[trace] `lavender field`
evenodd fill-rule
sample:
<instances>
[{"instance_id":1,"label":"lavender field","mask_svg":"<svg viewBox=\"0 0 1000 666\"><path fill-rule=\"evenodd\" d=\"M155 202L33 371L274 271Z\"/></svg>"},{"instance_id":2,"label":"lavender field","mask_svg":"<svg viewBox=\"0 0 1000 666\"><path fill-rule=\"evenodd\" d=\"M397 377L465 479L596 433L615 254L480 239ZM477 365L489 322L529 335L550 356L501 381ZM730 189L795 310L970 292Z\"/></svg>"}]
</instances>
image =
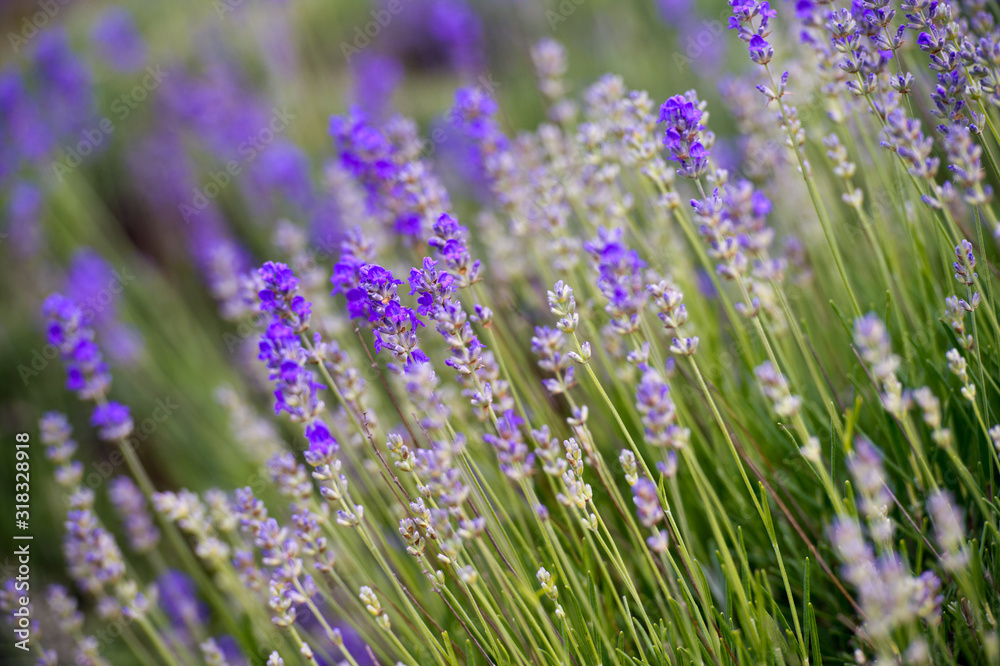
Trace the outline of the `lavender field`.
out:
<instances>
[{"instance_id":1,"label":"lavender field","mask_svg":"<svg viewBox=\"0 0 1000 666\"><path fill-rule=\"evenodd\" d=\"M632 666L754 664L1000 664L1000 205L1000 5L986 0L707 0L180 0L170 3L16 0L0 5L0 500L0 663L54 665Z\"/></svg>"}]
</instances>

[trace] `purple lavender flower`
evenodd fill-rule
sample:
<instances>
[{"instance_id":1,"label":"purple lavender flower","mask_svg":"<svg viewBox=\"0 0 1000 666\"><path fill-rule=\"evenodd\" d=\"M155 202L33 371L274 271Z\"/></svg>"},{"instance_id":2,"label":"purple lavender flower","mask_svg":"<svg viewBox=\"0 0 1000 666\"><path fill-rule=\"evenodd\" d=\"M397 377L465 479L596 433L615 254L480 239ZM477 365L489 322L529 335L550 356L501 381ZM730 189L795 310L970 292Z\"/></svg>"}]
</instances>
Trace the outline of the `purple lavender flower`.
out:
<instances>
[{"instance_id":1,"label":"purple lavender flower","mask_svg":"<svg viewBox=\"0 0 1000 666\"><path fill-rule=\"evenodd\" d=\"M308 355L294 329L281 321L272 321L261 337L258 359L264 361L270 371L269 379L275 383L275 412L287 411L294 422L308 422L315 418L322 409L323 404L317 396L317 391L325 387L314 380L313 373L305 369Z\"/></svg>"},{"instance_id":2,"label":"purple lavender flower","mask_svg":"<svg viewBox=\"0 0 1000 666\"><path fill-rule=\"evenodd\" d=\"M404 76L404 70L399 61L391 56L375 53L363 52L351 62L353 84L352 101L365 116L377 122L383 121L390 115L393 93Z\"/></svg>"},{"instance_id":3,"label":"purple lavender flower","mask_svg":"<svg viewBox=\"0 0 1000 666\"><path fill-rule=\"evenodd\" d=\"M262 311L272 314L273 321L281 321L292 327L296 333L308 330L311 313L311 303L298 293L299 282L291 270L286 264L268 261L258 271L264 287L259 293Z\"/></svg>"},{"instance_id":4,"label":"purple lavender flower","mask_svg":"<svg viewBox=\"0 0 1000 666\"><path fill-rule=\"evenodd\" d=\"M126 533L132 550L138 553L145 553L155 548L159 541L160 533L153 523L151 516L148 511L146 500L133 481L129 477L119 476L111 480L108 487L109 498L116 511L124 523Z\"/></svg>"},{"instance_id":5,"label":"purple lavender flower","mask_svg":"<svg viewBox=\"0 0 1000 666\"><path fill-rule=\"evenodd\" d=\"M969 557L965 544L967 538L964 528L965 524L963 513L956 504L950 494L945 491L933 491L927 499L927 508L933 524L936 537L941 549L945 551L942 555L943 564L949 571L956 572L962 569L968 565Z\"/></svg>"},{"instance_id":6,"label":"purple lavender flower","mask_svg":"<svg viewBox=\"0 0 1000 666\"><path fill-rule=\"evenodd\" d=\"M633 497L640 523L645 527L652 528L662 521L664 516L660 503L656 486L653 482L645 478L641 478L632 486Z\"/></svg>"},{"instance_id":7,"label":"purple lavender flower","mask_svg":"<svg viewBox=\"0 0 1000 666\"><path fill-rule=\"evenodd\" d=\"M115 69L124 72L135 72L145 65L147 57L146 46L137 28L133 15L125 7L111 6L100 13L91 30L91 37L97 46L97 50L103 59Z\"/></svg>"},{"instance_id":8,"label":"purple lavender flower","mask_svg":"<svg viewBox=\"0 0 1000 666\"><path fill-rule=\"evenodd\" d=\"M555 374L555 378L549 378L541 381L548 392L554 395L565 392L575 385L575 364L571 357L565 352L566 338L562 331L548 327L536 327L534 335L531 339L531 350L538 358L538 366L542 369Z\"/></svg>"},{"instance_id":9,"label":"purple lavender flower","mask_svg":"<svg viewBox=\"0 0 1000 666\"><path fill-rule=\"evenodd\" d=\"M511 479L517 481L531 474L534 462L535 454L529 451L521 431L523 420L512 411L508 410L497 420L497 436L488 433L483 435L483 440L496 449L501 471Z\"/></svg>"},{"instance_id":10,"label":"purple lavender flower","mask_svg":"<svg viewBox=\"0 0 1000 666\"><path fill-rule=\"evenodd\" d=\"M169 124L192 131L221 163L234 159L243 164L247 156L240 152L242 145L245 149L247 137L254 137L274 120L274 111L246 85L248 76L240 70L233 58L218 59L198 77L179 70L172 70L159 89L162 106L158 109L165 114ZM190 200L190 189L186 196Z\"/></svg>"},{"instance_id":11,"label":"purple lavender flower","mask_svg":"<svg viewBox=\"0 0 1000 666\"><path fill-rule=\"evenodd\" d=\"M93 119L94 102L91 86L91 76L82 59L72 50L66 30L60 26L42 31L37 40L32 57L32 72L38 79L38 103L46 122L57 137L66 137L84 130Z\"/></svg>"},{"instance_id":12,"label":"purple lavender flower","mask_svg":"<svg viewBox=\"0 0 1000 666\"><path fill-rule=\"evenodd\" d=\"M457 288L464 288L480 281L481 261L472 259L467 244L467 229L445 212L438 218L433 227L434 235L428 239L428 244L437 250L444 262L456 284Z\"/></svg>"},{"instance_id":13,"label":"purple lavender flower","mask_svg":"<svg viewBox=\"0 0 1000 666\"><path fill-rule=\"evenodd\" d=\"M683 95L676 95L667 99L661 107L658 123L665 123L666 130L663 142L670 152L673 160L680 163L678 174L685 177L695 179L700 177L707 170L710 153L705 146L706 140L710 141L711 133L703 134L706 128L700 123L703 113L696 91L691 90Z\"/></svg>"},{"instance_id":14,"label":"purple lavender flower","mask_svg":"<svg viewBox=\"0 0 1000 666\"><path fill-rule=\"evenodd\" d=\"M955 247L955 254L957 261L953 263L953 267L956 280L968 286L972 286L978 274L975 272L976 260L973 250L972 244L964 238L959 245Z\"/></svg>"},{"instance_id":15,"label":"purple lavender flower","mask_svg":"<svg viewBox=\"0 0 1000 666\"><path fill-rule=\"evenodd\" d=\"M774 53L773 47L764 39L761 36L754 34L749 43L749 52L751 60L755 63L761 65L765 65L769 63L773 57Z\"/></svg>"},{"instance_id":16,"label":"purple lavender flower","mask_svg":"<svg viewBox=\"0 0 1000 666\"><path fill-rule=\"evenodd\" d=\"M751 59L757 64L766 65L773 56L773 49L765 39L770 32L769 27L769 20L777 15L775 10L771 9L769 2L757 2L757 0L729 0L729 4L732 8L734 14L729 19L729 29L738 31L738 35L741 40L748 43Z\"/></svg>"},{"instance_id":17,"label":"purple lavender flower","mask_svg":"<svg viewBox=\"0 0 1000 666\"><path fill-rule=\"evenodd\" d=\"M81 399L98 399L106 394L110 386L111 376L107 365L103 360L100 349L94 340L94 332L87 324L82 309L72 300L57 293L52 295L44 302L42 311L44 316L49 319L48 330L48 341L57 347L66 365L67 377L67 389L75 391Z\"/></svg>"},{"instance_id":18,"label":"purple lavender flower","mask_svg":"<svg viewBox=\"0 0 1000 666\"><path fill-rule=\"evenodd\" d=\"M339 153L342 166L363 185L368 195L368 212L385 225L389 225L409 243L425 238L434 219L449 207L447 193L437 180L428 164L420 158L421 146L415 124L409 120L398 116L391 119L381 130L374 127L358 109L353 109L347 117L330 117L330 132Z\"/></svg>"},{"instance_id":19,"label":"purple lavender flower","mask_svg":"<svg viewBox=\"0 0 1000 666\"><path fill-rule=\"evenodd\" d=\"M47 122L41 110L39 101L32 95L24 75L11 65L0 71L0 117L4 121L0 126L0 135L5 140L0 146L0 178L6 177L20 169L23 161L31 163L39 163L49 155L56 139L55 132L57 128Z\"/></svg>"},{"instance_id":20,"label":"purple lavender flower","mask_svg":"<svg viewBox=\"0 0 1000 666\"><path fill-rule=\"evenodd\" d=\"M513 194L509 191L513 176L509 149L511 144L495 118L498 108L496 101L481 87L458 88L455 93L454 104L449 114L449 119L452 126L459 130L470 145L469 159L472 163L474 172L488 183L494 195L506 206Z\"/></svg>"},{"instance_id":21,"label":"purple lavender flower","mask_svg":"<svg viewBox=\"0 0 1000 666\"><path fill-rule=\"evenodd\" d=\"M100 437L108 442L126 438L133 432L134 424L127 406L117 402L111 401L98 405L94 410L91 417L91 424L99 429Z\"/></svg>"},{"instance_id":22,"label":"purple lavender flower","mask_svg":"<svg viewBox=\"0 0 1000 666\"><path fill-rule=\"evenodd\" d=\"M394 180L398 169L394 147L381 131L370 125L360 111L356 109L345 117L331 116L329 126L329 133L333 138L343 166L367 189L371 202L386 185Z\"/></svg>"},{"instance_id":23,"label":"purple lavender flower","mask_svg":"<svg viewBox=\"0 0 1000 666\"><path fill-rule=\"evenodd\" d=\"M202 625L209 619L209 610L206 604L198 599L195 581L187 574L178 570L168 570L157 578L156 584L159 591L159 602L160 606L176 630L185 630L189 627Z\"/></svg>"},{"instance_id":24,"label":"purple lavender flower","mask_svg":"<svg viewBox=\"0 0 1000 666\"><path fill-rule=\"evenodd\" d=\"M892 521L886 515L887 507L891 506L892 496L887 487L882 461L883 456L880 451L864 438L860 437L855 440L854 451L849 455L847 463L856 487L861 495L860 509L867 520L872 538L879 544L888 544L892 541L893 529Z\"/></svg>"},{"instance_id":25,"label":"purple lavender flower","mask_svg":"<svg viewBox=\"0 0 1000 666\"><path fill-rule=\"evenodd\" d=\"M932 156L933 138L925 137L921 130L921 122L906 115L902 109L896 108L887 115L884 131L885 139L879 144L884 148L896 152L907 166L909 172L917 178L932 179L937 172L940 162L938 158Z\"/></svg>"},{"instance_id":26,"label":"purple lavender flower","mask_svg":"<svg viewBox=\"0 0 1000 666\"><path fill-rule=\"evenodd\" d=\"M455 280L451 274L437 269L438 262L428 257L424 257L421 269L411 268L409 281L410 295L419 294L417 313L421 315L434 317L436 309L442 307L444 303L455 291Z\"/></svg>"},{"instance_id":27,"label":"purple lavender flower","mask_svg":"<svg viewBox=\"0 0 1000 666\"><path fill-rule=\"evenodd\" d=\"M690 436L690 431L677 425L675 404L671 398L669 386L661 373L648 367L643 374L635 393L636 406L641 415L641 419L645 429L645 437L648 444L657 447L667 447L671 449L679 449L686 445Z\"/></svg>"},{"instance_id":28,"label":"purple lavender flower","mask_svg":"<svg viewBox=\"0 0 1000 666\"><path fill-rule=\"evenodd\" d=\"M411 294L419 294L417 311L435 321L435 328L442 336L451 351L451 357L444 362L456 370L460 383L478 385L463 392L470 397L474 405L486 411L488 406L493 404L494 396L502 403L508 395L506 383L498 377L492 377L492 358L474 333L467 314L459 301L452 298L456 282L452 274L437 270L438 262L425 257L422 269L412 268L410 278ZM463 250L457 254L465 256L458 264L467 265L468 253ZM478 260L474 269L472 274L478 274ZM467 279L469 271L458 273ZM411 368L407 373L417 376Z\"/></svg>"},{"instance_id":29,"label":"purple lavender flower","mask_svg":"<svg viewBox=\"0 0 1000 666\"><path fill-rule=\"evenodd\" d=\"M12 185L9 192L6 209L6 217L8 221L6 231L20 254L32 256L38 251L41 239L39 220L42 211L43 197L41 191L33 184L19 180ZM0 182L3 178L3 166L0 164ZM0 162L4 157L0 156Z\"/></svg>"},{"instance_id":30,"label":"purple lavender flower","mask_svg":"<svg viewBox=\"0 0 1000 666\"><path fill-rule=\"evenodd\" d=\"M307 425L305 432L306 437L310 444L309 448L305 455L307 462L314 467L326 464L331 464L339 451L339 445L331 434L325 422L318 419Z\"/></svg>"},{"instance_id":31,"label":"purple lavender flower","mask_svg":"<svg viewBox=\"0 0 1000 666\"><path fill-rule=\"evenodd\" d=\"M49 459L59 464L64 464L70 460L77 447L76 443L71 439L72 429L65 415L58 412L46 412L39 423L42 442L48 447L46 452Z\"/></svg>"},{"instance_id":32,"label":"purple lavender flower","mask_svg":"<svg viewBox=\"0 0 1000 666\"><path fill-rule=\"evenodd\" d=\"M656 0L655 4L661 19L667 26L673 30L679 41L683 36L688 47L686 53L690 56L684 61L692 66L698 75L707 77L712 76L717 76L725 54L723 49L706 48L696 52L693 48L699 38L699 31L704 30L706 15L699 11L698 3L694 0Z\"/></svg>"},{"instance_id":33,"label":"purple lavender flower","mask_svg":"<svg viewBox=\"0 0 1000 666\"><path fill-rule=\"evenodd\" d=\"M854 339L864 361L869 364L872 373L876 379L883 381L896 372L900 362L899 357L893 354L889 333L883 321L875 313L870 313L862 317L856 319L854 323Z\"/></svg>"},{"instance_id":34,"label":"purple lavender flower","mask_svg":"<svg viewBox=\"0 0 1000 666\"><path fill-rule=\"evenodd\" d=\"M334 267L330 281L333 286L332 295L343 294L347 297L347 310L350 318L368 318L370 314L370 308L366 299L355 297L359 295L354 291L360 288L361 280L361 269L375 258L375 252L372 244L363 234L360 228L355 227L347 231L346 238L341 244L342 253L340 258Z\"/></svg>"},{"instance_id":35,"label":"purple lavender flower","mask_svg":"<svg viewBox=\"0 0 1000 666\"><path fill-rule=\"evenodd\" d=\"M232 509L240 522L241 531L256 538L261 526L268 516L267 506L255 495L250 487L235 489Z\"/></svg>"},{"instance_id":36,"label":"purple lavender flower","mask_svg":"<svg viewBox=\"0 0 1000 666\"><path fill-rule=\"evenodd\" d=\"M473 139L487 139L499 132L499 128L494 117L498 110L498 106L495 100L480 87L458 88L455 93L454 104L451 112L453 120Z\"/></svg>"},{"instance_id":37,"label":"purple lavender flower","mask_svg":"<svg viewBox=\"0 0 1000 666\"><path fill-rule=\"evenodd\" d=\"M348 305L351 312L362 312L367 309L369 313L368 320L373 326L376 354L384 347L390 350L395 358L407 364L414 362L425 363L429 359L417 346L416 328L424 326L415 311L401 304L396 287L404 282L395 279L391 271L374 264L367 264L359 269L361 280L359 286L347 294L349 303L353 301L360 301L365 305Z\"/></svg>"},{"instance_id":38,"label":"purple lavender flower","mask_svg":"<svg viewBox=\"0 0 1000 666\"><path fill-rule=\"evenodd\" d=\"M67 273L65 289L67 296L83 307L86 321L94 327L113 360L128 364L137 361L142 351L142 338L136 329L121 322L117 317L117 295L128 278L113 270L101 256L88 247L76 252Z\"/></svg>"},{"instance_id":39,"label":"purple lavender flower","mask_svg":"<svg viewBox=\"0 0 1000 666\"><path fill-rule=\"evenodd\" d=\"M882 461L883 457L882 453L865 438L860 437L855 440L854 451L848 457L848 466L856 487L867 500L876 508L889 503L891 499L887 491Z\"/></svg>"},{"instance_id":40,"label":"purple lavender flower","mask_svg":"<svg viewBox=\"0 0 1000 666\"><path fill-rule=\"evenodd\" d=\"M456 71L473 74L483 66L483 28L481 19L469 4L461 0L435 0L432 4L429 19L430 32L446 52L450 64Z\"/></svg>"},{"instance_id":41,"label":"purple lavender flower","mask_svg":"<svg viewBox=\"0 0 1000 666\"><path fill-rule=\"evenodd\" d=\"M991 201L993 192L990 184L984 184L985 173L981 165L982 147L974 140L972 132L968 127L953 125L945 128L944 144L948 159L948 168L954 175L954 186L957 191L962 193L966 202L972 205L985 205Z\"/></svg>"},{"instance_id":42,"label":"purple lavender flower","mask_svg":"<svg viewBox=\"0 0 1000 666\"><path fill-rule=\"evenodd\" d=\"M262 216L274 216L275 206L283 203L290 205L295 212L306 214L320 207L313 189L311 174L311 166L307 154L298 146L286 139L279 138L269 145L266 151L262 151L250 170L250 180L244 194L254 201Z\"/></svg>"},{"instance_id":43,"label":"purple lavender flower","mask_svg":"<svg viewBox=\"0 0 1000 666\"><path fill-rule=\"evenodd\" d=\"M830 528L830 536L835 551L843 564L845 576L855 587L859 587L876 575L876 565L872 548L863 538L860 527L855 519L848 517L837 517Z\"/></svg>"},{"instance_id":44,"label":"purple lavender flower","mask_svg":"<svg viewBox=\"0 0 1000 666\"><path fill-rule=\"evenodd\" d=\"M105 587L112 587L125 576L125 564L121 552L112 535L103 528L90 508L70 509L65 523L66 533L63 543L64 553L71 575L82 588L103 597L107 594L101 590Z\"/></svg>"},{"instance_id":45,"label":"purple lavender flower","mask_svg":"<svg viewBox=\"0 0 1000 666\"><path fill-rule=\"evenodd\" d=\"M259 270L264 286L260 293L262 308L271 314L271 322L261 337L258 358L267 364L270 379L275 385L275 413L287 412L293 421L305 424L305 435L310 444L305 460L318 469L313 475L322 481L333 480L333 486L321 485L321 491L325 497L340 498L335 471L340 468L336 456L339 449L326 424L318 417L325 405L318 397L318 391L326 387L316 381L312 371L306 369L306 364L317 362L315 355L302 346L300 334L308 325L311 304L298 294L298 280L290 269L284 264L268 262ZM321 344L319 333L314 336L315 344ZM252 495L241 500L253 500ZM239 492L236 498L241 501Z\"/></svg>"},{"instance_id":46,"label":"purple lavender flower","mask_svg":"<svg viewBox=\"0 0 1000 666\"><path fill-rule=\"evenodd\" d=\"M613 317L612 325L618 334L624 336L638 329L639 323L638 314L644 306L648 298L643 277L643 271L646 265L635 250L628 248L623 241L623 233L621 229L609 230L601 226L598 230L598 236L584 245L584 249L591 255L599 271L598 286L608 302L604 309Z\"/></svg>"}]
</instances>

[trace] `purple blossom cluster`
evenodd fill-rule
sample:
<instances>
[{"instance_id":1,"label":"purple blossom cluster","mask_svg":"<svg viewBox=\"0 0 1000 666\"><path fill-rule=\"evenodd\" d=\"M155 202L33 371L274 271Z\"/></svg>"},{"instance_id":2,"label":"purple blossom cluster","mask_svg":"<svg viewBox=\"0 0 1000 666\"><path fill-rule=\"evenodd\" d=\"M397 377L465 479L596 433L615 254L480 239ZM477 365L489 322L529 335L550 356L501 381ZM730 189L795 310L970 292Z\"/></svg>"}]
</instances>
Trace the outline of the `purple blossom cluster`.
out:
<instances>
[{"instance_id":1,"label":"purple blossom cluster","mask_svg":"<svg viewBox=\"0 0 1000 666\"><path fill-rule=\"evenodd\" d=\"M700 178L707 170L710 153L706 144L711 145L712 133L706 133L706 128L701 122L703 115L702 104L698 98L696 91L692 90L682 95L676 95L667 99L661 107L658 122L665 123L665 133L663 143L670 152L671 159L679 163L678 174L684 177L694 179Z\"/></svg>"},{"instance_id":2,"label":"purple blossom cluster","mask_svg":"<svg viewBox=\"0 0 1000 666\"><path fill-rule=\"evenodd\" d=\"M641 419L645 429L645 439L649 445L660 448L679 449L687 445L691 432L677 424L677 416L675 404L670 396L670 389L662 373L648 366L643 373L635 394L636 407L641 415Z\"/></svg>"},{"instance_id":3,"label":"purple blossom cluster","mask_svg":"<svg viewBox=\"0 0 1000 666\"><path fill-rule=\"evenodd\" d=\"M865 541L860 526L852 518L837 518L829 532L834 548L843 563L844 576L858 591L858 602L865 614L865 630L878 645L888 641L892 632L918 619L933 622L940 616L941 580L932 572L928 571L918 576L912 576L902 558L891 550L876 556L871 546Z\"/></svg>"},{"instance_id":4,"label":"purple blossom cluster","mask_svg":"<svg viewBox=\"0 0 1000 666\"><path fill-rule=\"evenodd\" d=\"M104 361L100 348L95 341L94 331L89 326L83 311L76 302L60 294L56 293L49 296L43 305L43 315L48 318L48 341L58 348L66 367L67 377L66 387L84 400L96 403L91 418L92 425L98 428L100 437L108 441L124 440L131 434L134 426L129 409L126 405L106 399L111 383L110 369Z\"/></svg>"},{"instance_id":5,"label":"purple blossom cluster","mask_svg":"<svg viewBox=\"0 0 1000 666\"><path fill-rule=\"evenodd\" d=\"M311 424L317 419L324 406L317 393L324 386L316 381L313 372L305 368L311 361L311 355L303 346L300 337L308 328L311 305L298 292L298 280L284 263L267 262L259 271L263 287L259 293L262 310L270 314L270 320L260 340L258 359L264 362L269 371L269 379L275 383L275 413L287 412L293 421Z\"/></svg>"},{"instance_id":6,"label":"purple blossom cluster","mask_svg":"<svg viewBox=\"0 0 1000 666\"><path fill-rule=\"evenodd\" d=\"M730 30L737 30L739 39L747 43L751 60L760 65L767 65L773 57L774 49L766 39L770 33L769 21L776 16L776 11L772 9L769 2L759 2L755 0L728 0L734 14L729 19L728 26Z\"/></svg>"},{"instance_id":7,"label":"purple blossom cluster","mask_svg":"<svg viewBox=\"0 0 1000 666\"><path fill-rule=\"evenodd\" d=\"M358 109L354 109L346 116L333 116L330 120L330 132L339 155L340 164L367 192L367 211L396 234L410 242L425 240L431 233L431 224L451 207L447 192L441 185L428 162L421 158L423 147L414 123L401 116L393 116L381 127L375 126L370 119Z\"/></svg>"},{"instance_id":8,"label":"purple blossom cluster","mask_svg":"<svg viewBox=\"0 0 1000 666\"><path fill-rule=\"evenodd\" d=\"M157 547L160 537L159 531L155 526L149 513L146 500L134 482L129 477L119 476L111 480L108 487L108 493L112 504L123 522L131 549L138 553L149 552Z\"/></svg>"},{"instance_id":9,"label":"purple blossom cluster","mask_svg":"<svg viewBox=\"0 0 1000 666\"><path fill-rule=\"evenodd\" d=\"M133 15L122 6L112 6L104 10L95 20L91 29L91 37L99 54L105 62L115 69L122 72L134 72L140 70L147 63L147 47L138 29Z\"/></svg>"},{"instance_id":10,"label":"purple blossom cluster","mask_svg":"<svg viewBox=\"0 0 1000 666\"><path fill-rule=\"evenodd\" d=\"M86 248L77 251L69 267L65 282L65 294L83 308L88 320L105 346L113 361L128 364L136 362L142 354L143 348L142 337L134 327L122 322L118 314L118 295L132 278L127 271L116 271L95 251Z\"/></svg>"},{"instance_id":11,"label":"purple blossom cluster","mask_svg":"<svg viewBox=\"0 0 1000 666\"><path fill-rule=\"evenodd\" d=\"M425 326L416 311L402 304L398 295L397 286L403 284L402 280L395 279L392 272L375 264L367 264L359 269L361 280L359 286L347 294L349 301L361 300L364 305L349 305L351 312L367 310L369 314L368 319L375 336L375 348L376 354L385 348L391 352L394 359L401 362L404 366L414 363L426 363L429 359L419 347L416 332L417 328Z\"/></svg>"},{"instance_id":12,"label":"purple blossom cluster","mask_svg":"<svg viewBox=\"0 0 1000 666\"><path fill-rule=\"evenodd\" d=\"M456 90L453 107L450 112L450 121L459 131L469 145L469 155L474 171L488 183L490 191L503 208L509 211L517 210L520 200L521 191L518 175L514 167L510 141L495 118L499 106L486 90L478 86Z\"/></svg>"},{"instance_id":13,"label":"purple blossom cluster","mask_svg":"<svg viewBox=\"0 0 1000 666\"><path fill-rule=\"evenodd\" d=\"M321 482L321 494L330 501L340 501L348 479L339 473L340 463L337 457L340 447L327 424L320 416L325 407L317 392L327 387L316 381L314 373L306 366L323 362L314 351L303 346L303 338L308 328L312 306L299 292L299 281L284 263L267 262L259 271L263 286L259 295L263 311L270 313L270 322L261 337L258 358L264 362L269 371L269 379L274 382L275 413L287 412L291 420L303 424L305 436L310 445L304 457L314 469L313 476ZM340 510L346 522L357 524L352 512ZM319 333L315 333L313 345L322 345Z\"/></svg>"},{"instance_id":14,"label":"purple blossom cluster","mask_svg":"<svg viewBox=\"0 0 1000 666\"><path fill-rule=\"evenodd\" d=\"M95 340L95 335L84 315L83 309L74 301L58 293L54 293L43 304L42 313L48 320L48 341L59 349L60 354L66 365L67 379L66 388L77 393L80 398L86 400L100 400L107 394L111 383L110 371Z\"/></svg>"},{"instance_id":15,"label":"purple blossom cluster","mask_svg":"<svg viewBox=\"0 0 1000 666\"><path fill-rule=\"evenodd\" d=\"M530 475L534 464L535 454L529 450L525 442L521 428L525 422L511 410L507 410L497 421L497 436L487 433L483 435L484 441L496 449L501 471L514 481L518 481Z\"/></svg>"},{"instance_id":16,"label":"purple blossom cluster","mask_svg":"<svg viewBox=\"0 0 1000 666\"><path fill-rule=\"evenodd\" d=\"M435 222L433 228L433 234L428 240L429 246L435 249L443 262L457 289L468 287L480 281L481 264L479 260L473 260L468 248L467 229L458 223L456 219L444 212Z\"/></svg>"},{"instance_id":17,"label":"purple blossom cluster","mask_svg":"<svg viewBox=\"0 0 1000 666\"><path fill-rule=\"evenodd\" d=\"M646 264L635 250L628 247L623 241L623 231L619 229L610 230L600 227L596 238L586 243L583 248L590 254L598 272L597 285L608 302L604 309L612 318L612 327L617 334L624 337L639 329L639 315L646 303L648 298L644 280L644 271Z\"/></svg>"}]
</instances>

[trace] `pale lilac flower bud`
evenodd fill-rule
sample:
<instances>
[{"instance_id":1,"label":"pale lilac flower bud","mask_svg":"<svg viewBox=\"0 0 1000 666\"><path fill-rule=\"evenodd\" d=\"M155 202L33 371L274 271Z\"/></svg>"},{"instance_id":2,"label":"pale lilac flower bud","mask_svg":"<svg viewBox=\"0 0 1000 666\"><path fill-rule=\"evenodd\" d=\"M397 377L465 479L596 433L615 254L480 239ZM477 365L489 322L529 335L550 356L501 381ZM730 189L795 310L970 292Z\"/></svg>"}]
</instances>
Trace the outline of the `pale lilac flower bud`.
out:
<instances>
[{"instance_id":1,"label":"pale lilac flower bud","mask_svg":"<svg viewBox=\"0 0 1000 666\"><path fill-rule=\"evenodd\" d=\"M159 531L154 525L147 508L146 500L133 481L128 477L120 476L111 480L108 490L109 496L113 506L124 522L130 546L137 553L147 552L155 548L159 541L160 535Z\"/></svg>"},{"instance_id":2,"label":"pale lilac flower bud","mask_svg":"<svg viewBox=\"0 0 1000 666\"><path fill-rule=\"evenodd\" d=\"M658 497L656 485L648 479L642 478L632 487L633 495L633 501L636 505L638 517L642 525L649 528L653 527L663 520L664 514Z\"/></svg>"},{"instance_id":3,"label":"pale lilac flower bud","mask_svg":"<svg viewBox=\"0 0 1000 666\"><path fill-rule=\"evenodd\" d=\"M957 260L953 265L956 280L968 286L973 286L975 279L978 275L974 270L976 264L976 260L971 243L967 240L963 239L959 245L955 247L955 253Z\"/></svg>"},{"instance_id":4,"label":"pale lilac flower bud","mask_svg":"<svg viewBox=\"0 0 1000 666\"><path fill-rule=\"evenodd\" d=\"M869 364L870 370L877 380L884 381L895 372L899 365L899 357L893 354L888 332L883 322L873 312L854 320L854 340L864 361Z\"/></svg>"},{"instance_id":5,"label":"pale lilac flower bud","mask_svg":"<svg viewBox=\"0 0 1000 666\"><path fill-rule=\"evenodd\" d=\"M793 418L798 412L801 405L801 398L790 393L787 379L769 361L765 362L755 368L754 372L764 394L771 402L777 416L784 418Z\"/></svg>"},{"instance_id":6,"label":"pale lilac flower bud","mask_svg":"<svg viewBox=\"0 0 1000 666\"><path fill-rule=\"evenodd\" d=\"M928 497L927 508L932 520L937 540L941 548L946 552L942 554L943 565L950 571L955 572L967 567L968 562L968 554L965 548L966 539L964 529L965 522L962 515L950 495L943 491L935 491Z\"/></svg>"}]
</instances>

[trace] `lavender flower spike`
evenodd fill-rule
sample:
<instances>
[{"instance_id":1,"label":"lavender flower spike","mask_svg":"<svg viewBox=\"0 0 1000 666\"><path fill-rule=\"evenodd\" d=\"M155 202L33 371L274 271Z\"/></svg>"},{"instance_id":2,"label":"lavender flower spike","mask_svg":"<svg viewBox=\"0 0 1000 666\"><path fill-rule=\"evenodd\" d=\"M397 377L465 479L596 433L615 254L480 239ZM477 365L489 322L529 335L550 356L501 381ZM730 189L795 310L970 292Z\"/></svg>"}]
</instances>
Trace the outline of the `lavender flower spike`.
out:
<instances>
[{"instance_id":1,"label":"lavender flower spike","mask_svg":"<svg viewBox=\"0 0 1000 666\"><path fill-rule=\"evenodd\" d=\"M111 375L98 346L94 340L94 332L85 318L83 310L76 302L57 293L51 295L44 303L42 311L44 316L49 319L48 330L48 341L58 348L66 366L68 389L76 392L82 400L98 400L107 394L111 383Z\"/></svg>"},{"instance_id":2,"label":"lavender flower spike","mask_svg":"<svg viewBox=\"0 0 1000 666\"><path fill-rule=\"evenodd\" d=\"M697 179L708 169L709 149L715 137L702 125L703 106L697 97L696 91L691 90L682 95L676 95L667 99L661 107L658 122L665 123L666 131L662 142L670 151L671 159L681 164L676 173L686 178Z\"/></svg>"},{"instance_id":3,"label":"lavender flower spike","mask_svg":"<svg viewBox=\"0 0 1000 666\"><path fill-rule=\"evenodd\" d=\"M975 279L979 275L974 271L976 264L976 260L973 250L972 244L964 238L959 245L955 247L955 254L957 261L953 263L953 267L956 280L968 286L973 286Z\"/></svg>"},{"instance_id":4,"label":"lavender flower spike","mask_svg":"<svg viewBox=\"0 0 1000 666\"><path fill-rule=\"evenodd\" d=\"M159 542L160 533L153 523L152 518L148 511L146 500L133 481L129 477L119 476L110 481L108 489L109 496L116 511L123 520L130 547L137 553L144 553L153 550Z\"/></svg>"},{"instance_id":5,"label":"lavender flower spike","mask_svg":"<svg viewBox=\"0 0 1000 666\"><path fill-rule=\"evenodd\" d=\"M773 49L765 38L770 34L769 20L777 15L768 2L757 2L757 0L729 0L729 4L732 8L734 14L729 19L729 29L737 29L739 38L748 44L751 60L760 65L767 65L773 56Z\"/></svg>"},{"instance_id":6,"label":"lavender flower spike","mask_svg":"<svg viewBox=\"0 0 1000 666\"><path fill-rule=\"evenodd\" d=\"M348 294L348 301L361 301L366 303L375 336L375 352L379 353L383 347L389 349L395 358L407 364L414 362L421 363L428 362L428 358L418 347L416 328L425 326L414 310L401 304L396 287L404 282L395 278L391 271L374 264L369 264L362 267L359 272L361 279L359 287ZM362 308L353 308L353 312Z\"/></svg>"},{"instance_id":7,"label":"lavender flower spike","mask_svg":"<svg viewBox=\"0 0 1000 666\"><path fill-rule=\"evenodd\" d=\"M99 429L100 437L106 441L113 441L127 438L133 431L134 425L128 406L113 401L99 405L95 408L91 418L91 424Z\"/></svg>"}]
</instances>

